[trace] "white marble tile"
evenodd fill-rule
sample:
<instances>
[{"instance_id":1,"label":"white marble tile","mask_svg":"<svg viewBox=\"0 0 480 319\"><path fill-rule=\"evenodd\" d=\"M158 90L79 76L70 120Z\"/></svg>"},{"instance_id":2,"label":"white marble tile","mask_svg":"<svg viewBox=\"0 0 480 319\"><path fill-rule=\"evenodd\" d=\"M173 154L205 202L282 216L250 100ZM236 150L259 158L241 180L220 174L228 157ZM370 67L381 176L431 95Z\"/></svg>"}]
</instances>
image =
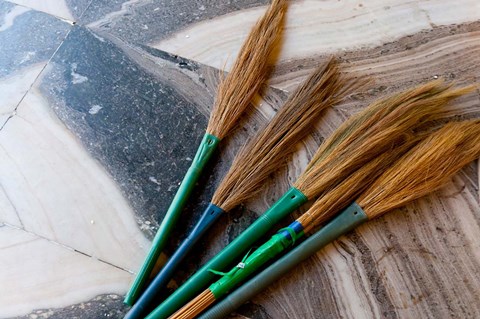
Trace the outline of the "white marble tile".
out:
<instances>
[{"instance_id":1,"label":"white marble tile","mask_svg":"<svg viewBox=\"0 0 480 319\"><path fill-rule=\"evenodd\" d=\"M100 294L109 293L124 293L132 276L130 273L74 251L70 249L20 229L3 225L0 229L0 280L2 284L0 300L0 318L7 318L22 315L30 312L35 309L64 307L70 304L90 299Z\"/></svg>"},{"instance_id":2,"label":"white marble tile","mask_svg":"<svg viewBox=\"0 0 480 319\"><path fill-rule=\"evenodd\" d=\"M0 91L2 97L0 101L0 119L5 119L0 122L0 127L4 123L6 118L11 115L17 106L45 65L45 63L37 63L37 64L21 69L6 77L0 79Z\"/></svg>"},{"instance_id":3,"label":"white marble tile","mask_svg":"<svg viewBox=\"0 0 480 319\"><path fill-rule=\"evenodd\" d=\"M440 25L457 24L462 21L475 21L479 19L480 13L480 1L474 0L464 0L460 1L422 1L417 4L428 16L431 23L435 25Z\"/></svg>"},{"instance_id":4,"label":"white marble tile","mask_svg":"<svg viewBox=\"0 0 480 319\"><path fill-rule=\"evenodd\" d=\"M0 133L0 182L6 195L2 197L4 202L8 196L9 201L1 206L13 205L26 230L73 248L86 254L123 268L133 270L138 268L149 244L138 228L132 210L113 180L95 160L91 158L81 144L58 119L48 104L36 90L32 88L19 107L17 115L11 118Z\"/></svg>"},{"instance_id":5,"label":"white marble tile","mask_svg":"<svg viewBox=\"0 0 480 319\"><path fill-rule=\"evenodd\" d=\"M44 12L70 21L75 21L75 20L65 0L40 0L42 1L36 0L9 0L9 2L15 3L27 7L32 8L36 10Z\"/></svg>"},{"instance_id":6,"label":"white marble tile","mask_svg":"<svg viewBox=\"0 0 480 319\"><path fill-rule=\"evenodd\" d=\"M2 185L0 183L0 224L5 223L19 227L21 227L22 226L17 214L15 208L11 202Z\"/></svg>"},{"instance_id":7,"label":"white marble tile","mask_svg":"<svg viewBox=\"0 0 480 319\"><path fill-rule=\"evenodd\" d=\"M377 46L420 31L437 25L475 21L480 18L479 2L474 0L464 0L453 3L448 1L420 1L408 2L397 0L351 1L347 2L334 0L322 1L305 0L292 3L289 10L285 33L285 39L280 56L280 60L298 59L345 50L352 50ZM265 11L265 7L257 7L247 10L243 10L201 22L179 32L168 38L155 43L150 44L154 47L186 57L219 68L230 68L247 33L255 22Z\"/></svg>"}]
</instances>

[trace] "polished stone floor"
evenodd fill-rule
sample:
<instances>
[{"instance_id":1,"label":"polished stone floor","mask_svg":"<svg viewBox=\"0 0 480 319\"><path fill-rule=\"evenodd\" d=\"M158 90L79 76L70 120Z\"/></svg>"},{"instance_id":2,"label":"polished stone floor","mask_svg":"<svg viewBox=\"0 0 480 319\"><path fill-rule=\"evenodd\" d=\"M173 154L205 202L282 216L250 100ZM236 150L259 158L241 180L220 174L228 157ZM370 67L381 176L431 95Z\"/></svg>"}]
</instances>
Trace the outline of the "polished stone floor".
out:
<instances>
[{"instance_id":1,"label":"polished stone floor","mask_svg":"<svg viewBox=\"0 0 480 319\"><path fill-rule=\"evenodd\" d=\"M0 318L120 318L128 309L121 302L149 247L151 240L191 160L204 131L222 70L227 73L250 27L265 10L266 0L0 0ZM242 125L222 145L192 199L166 253L170 253L201 212L240 145L273 114L310 70L333 54L338 55L346 71L371 76L375 81L370 90L329 111L318 127L318 133L307 141L292 159L287 171L278 175L260 197L222 219L170 285L171 290L249 224L279 196L300 173L318 144L350 115L388 93L441 76L461 84L480 81L480 5L477 0L445 1L336 1L292 0L279 61L263 97L256 102L258 114ZM445 189L391 215L369 224L334 243L281 282L241 308L237 318L475 318L480 316L480 219L478 161L464 169ZM479 113L480 95L478 91L458 101L453 107L463 108L468 116Z\"/></svg>"}]
</instances>

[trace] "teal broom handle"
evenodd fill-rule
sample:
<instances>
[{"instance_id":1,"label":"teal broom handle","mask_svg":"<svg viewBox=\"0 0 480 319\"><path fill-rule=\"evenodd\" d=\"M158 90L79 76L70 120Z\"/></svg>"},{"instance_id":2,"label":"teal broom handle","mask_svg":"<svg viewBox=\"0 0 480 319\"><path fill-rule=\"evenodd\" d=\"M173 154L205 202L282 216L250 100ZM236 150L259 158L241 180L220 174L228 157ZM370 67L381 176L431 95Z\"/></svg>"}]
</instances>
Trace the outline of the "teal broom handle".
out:
<instances>
[{"instance_id":1,"label":"teal broom handle","mask_svg":"<svg viewBox=\"0 0 480 319\"><path fill-rule=\"evenodd\" d=\"M226 297L198 318L205 319L220 319L225 317L246 302L268 287L282 278L286 273L294 268L300 263L331 242L341 236L347 233L368 220L367 216L360 206L354 202L341 213L319 231L311 236L302 243L286 254Z\"/></svg>"},{"instance_id":2,"label":"teal broom handle","mask_svg":"<svg viewBox=\"0 0 480 319\"><path fill-rule=\"evenodd\" d=\"M206 133L201 142L192 163L183 180L153 240L151 248L142 266L125 298L123 302L131 306L134 304L144 289L145 285L151 274L153 268L165 246L178 219L190 196L192 191L207 163L218 146L220 139L210 134Z\"/></svg>"},{"instance_id":3,"label":"teal broom handle","mask_svg":"<svg viewBox=\"0 0 480 319\"><path fill-rule=\"evenodd\" d=\"M152 319L167 318L194 297L205 288L214 280L215 276L209 269L221 271L226 269L232 262L244 254L248 248L249 248L277 223L283 218L289 215L308 200L306 196L296 188L292 187L268 210L234 240L191 277L180 287L150 314L145 318Z\"/></svg>"}]
</instances>

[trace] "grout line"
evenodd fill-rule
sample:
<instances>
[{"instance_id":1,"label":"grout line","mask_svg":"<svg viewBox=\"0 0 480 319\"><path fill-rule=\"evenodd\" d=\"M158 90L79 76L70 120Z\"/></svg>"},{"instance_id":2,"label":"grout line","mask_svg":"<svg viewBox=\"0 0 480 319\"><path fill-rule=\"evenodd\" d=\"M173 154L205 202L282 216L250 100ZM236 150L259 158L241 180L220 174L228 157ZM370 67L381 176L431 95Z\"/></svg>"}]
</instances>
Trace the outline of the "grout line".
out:
<instances>
[{"instance_id":1,"label":"grout line","mask_svg":"<svg viewBox=\"0 0 480 319\"><path fill-rule=\"evenodd\" d=\"M9 121L15 116L20 105L28 94L29 94L32 88L36 83L42 75L44 71L47 67L60 48L64 43L67 38L71 32L73 28L73 25L67 32L65 36L61 42L47 61L41 70L35 78L24 95L22 97L15 107L11 114L1 126L0 128L0 132L1 132Z\"/></svg>"},{"instance_id":2,"label":"grout line","mask_svg":"<svg viewBox=\"0 0 480 319\"><path fill-rule=\"evenodd\" d=\"M123 267L119 266L107 261L103 260L74 248L51 239L46 237L27 230L24 228L9 224L10 223L3 223L2 226L6 226L13 229L18 230L47 241L51 243L59 246L72 252L80 254L98 261L118 269L126 272L130 274L136 274L133 271Z\"/></svg>"},{"instance_id":3,"label":"grout line","mask_svg":"<svg viewBox=\"0 0 480 319\"><path fill-rule=\"evenodd\" d=\"M80 22L81 18L82 19L84 15L90 7L92 4L94 0L90 0L89 4L87 6L79 16L77 20L78 21L73 22L76 24L80 24L77 22Z\"/></svg>"},{"instance_id":4,"label":"grout line","mask_svg":"<svg viewBox=\"0 0 480 319\"><path fill-rule=\"evenodd\" d=\"M11 205L13 208L17 217L19 222L20 222L22 228L26 228L25 227L17 209L13 202L6 191L2 184L0 182L0 188L3 192Z\"/></svg>"},{"instance_id":5,"label":"grout line","mask_svg":"<svg viewBox=\"0 0 480 319\"><path fill-rule=\"evenodd\" d=\"M110 262L103 260L93 256L86 253L70 247L69 248L73 249L74 252L81 254L87 257L92 258L98 261L106 264L113 267L123 271L127 272L131 274L135 274L134 272L130 270L114 264Z\"/></svg>"}]
</instances>

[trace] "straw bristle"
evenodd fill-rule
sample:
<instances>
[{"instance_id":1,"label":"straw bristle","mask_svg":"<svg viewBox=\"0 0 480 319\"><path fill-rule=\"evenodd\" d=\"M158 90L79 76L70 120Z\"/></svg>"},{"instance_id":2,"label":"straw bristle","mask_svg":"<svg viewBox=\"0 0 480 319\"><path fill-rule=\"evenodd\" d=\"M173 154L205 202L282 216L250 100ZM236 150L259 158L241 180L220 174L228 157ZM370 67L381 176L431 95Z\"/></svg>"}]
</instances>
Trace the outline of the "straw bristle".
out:
<instances>
[{"instance_id":1,"label":"straw bristle","mask_svg":"<svg viewBox=\"0 0 480 319\"><path fill-rule=\"evenodd\" d=\"M366 188L383 172L394 162L419 142L424 136L424 134L418 135L412 134L406 138L405 142L373 159L356 171L341 183L331 190L325 193L319 198L315 202L308 211L303 214L298 220L303 225L305 234L315 227L327 221L339 211L350 204L352 200L358 197L362 192Z\"/></svg>"},{"instance_id":2,"label":"straw bristle","mask_svg":"<svg viewBox=\"0 0 480 319\"><path fill-rule=\"evenodd\" d=\"M445 116L444 106L451 100L474 89L474 87L468 87L455 89L450 86L444 85L442 81L433 81L426 84L394 95L388 98L375 102L340 128L339 132L335 133L316 153L306 171L297 181L294 186L300 190L309 198L319 195L334 188L338 184L364 165L394 147L403 144L407 136L427 122L438 120Z\"/></svg>"},{"instance_id":3,"label":"straw bristle","mask_svg":"<svg viewBox=\"0 0 480 319\"><path fill-rule=\"evenodd\" d=\"M258 193L263 187L267 178L286 164L286 160L295 149L297 143L309 133L326 108L338 102L346 93L343 88L349 85L349 81L347 77L339 73L338 66L333 57L329 62L317 69L291 96L266 127L244 147L240 151L234 160L231 167L214 194L212 202L227 212L239 204L248 200ZM342 95L338 94L339 90L343 90Z\"/></svg>"},{"instance_id":4,"label":"straw bristle","mask_svg":"<svg viewBox=\"0 0 480 319\"><path fill-rule=\"evenodd\" d=\"M264 82L268 79L270 68L269 58L280 38L282 33L284 18L288 5L287 0L274 0L263 17L257 23L249 34L240 51L239 55L234 64L230 72L218 87L217 95L210 118L208 123L207 132L221 139L232 129L237 122L240 116L249 104Z\"/></svg>"},{"instance_id":5,"label":"straw bristle","mask_svg":"<svg viewBox=\"0 0 480 319\"><path fill-rule=\"evenodd\" d=\"M447 124L415 147L377 179L360 197L356 202L362 207L369 218L374 218L391 210L436 190L444 184L465 165L480 156L480 120L472 120L463 122Z\"/></svg>"},{"instance_id":6,"label":"straw bristle","mask_svg":"<svg viewBox=\"0 0 480 319\"><path fill-rule=\"evenodd\" d=\"M192 319L198 315L209 306L215 302L215 297L211 291L207 289L171 316L170 315L169 319Z\"/></svg>"}]
</instances>

